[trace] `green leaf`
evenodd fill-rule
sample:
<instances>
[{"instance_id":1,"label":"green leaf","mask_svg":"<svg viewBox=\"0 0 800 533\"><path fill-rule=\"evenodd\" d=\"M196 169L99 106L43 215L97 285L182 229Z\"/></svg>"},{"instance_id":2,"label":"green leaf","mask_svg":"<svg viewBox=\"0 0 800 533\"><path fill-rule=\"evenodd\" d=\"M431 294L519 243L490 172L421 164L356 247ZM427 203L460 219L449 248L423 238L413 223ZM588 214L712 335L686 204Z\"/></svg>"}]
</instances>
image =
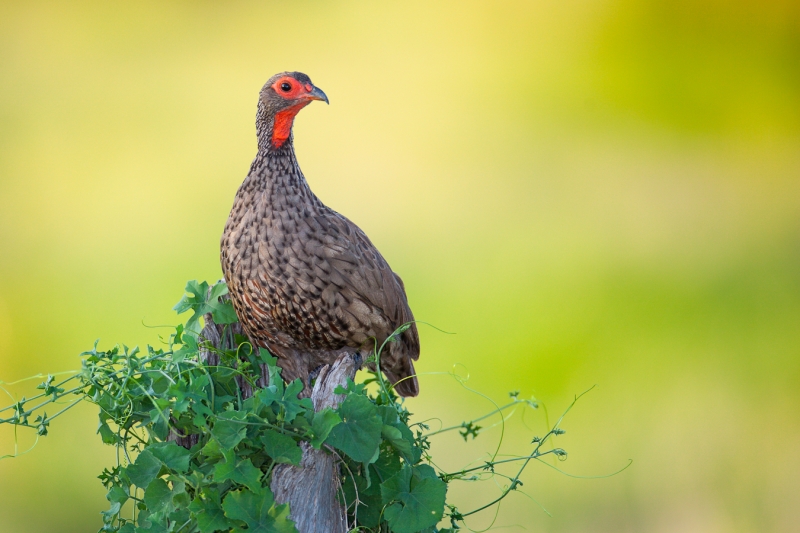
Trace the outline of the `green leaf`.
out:
<instances>
[{"instance_id":1,"label":"green leaf","mask_svg":"<svg viewBox=\"0 0 800 533\"><path fill-rule=\"evenodd\" d=\"M217 440L210 439L201 450L201 454L207 457L212 458L217 458L222 457L223 453L221 449Z\"/></svg>"},{"instance_id":2,"label":"green leaf","mask_svg":"<svg viewBox=\"0 0 800 533\"><path fill-rule=\"evenodd\" d=\"M169 533L166 524L166 517L162 516L159 514L149 515L143 512L139 515L138 520L140 526L135 529L135 533Z\"/></svg>"},{"instance_id":3,"label":"green leaf","mask_svg":"<svg viewBox=\"0 0 800 533\"><path fill-rule=\"evenodd\" d=\"M212 288L209 296L209 300L216 300L220 297L225 295L229 293L227 285L224 281L220 281L215 284Z\"/></svg>"},{"instance_id":4,"label":"green leaf","mask_svg":"<svg viewBox=\"0 0 800 533\"><path fill-rule=\"evenodd\" d=\"M103 443L113 445L119 443L119 438L117 434L111 430L107 423L102 420L98 427L97 432L101 437ZM101 413L101 417L103 416Z\"/></svg>"},{"instance_id":5,"label":"green leaf","mask_svg":"<svg viewBox=\"0 0 800 533\"><path fill-rule=\"evenodd\" d=\"M220 302L219 297L229 293L225 282L220 282L214 285L209 294L207 282L198 283L195 279L187 283L184 296L173 308L179 315L190 310L195 311L187 322L184 330L179 336L184 343L188 336L196 336L201 331L199 320L205 313L211 313L216 324L230 324L238 321L233 307L230 301ZM184 335L188 333L193 335Z\"/></svg>"},{"instance_id":6,"label":"green leaf","mask_svg":"<svg viewBox=\"0 0 800 533\"><path fill-rule=\"evenodd\" d=\"M170 508L172 505L172 491L164 480L160 478L156 478L146 487L144 494L144 501L150 511L154 513Z\"/></svg>"},{"instance_id":7,"label":"green leaf","mask_svg":"<svg viewBox=\"0 0 800 533\"><path fill-rule=\"evenodd\" d=\"M348 377L346 383L345 388L338 384L334 391L335 394L354 394L356 395L364 393L367 384L363 383L356 384L352 379Z\"/></svg>"},{"instance_id":8,"label":"green leaf","mask_svg":"<svg viewBox=\"0 0 800 533\"><path fill-rule=\"evenodd\" d=\"M326 408L321 411L315 413L312 424L313 437L310 442L315 449L319 449L334 427L342 422L341 417L335 412L329 408Z\"/></svg>"},{"instance_id":9,"label":"green leaf","mask_svg":"<svg viewBox=\"0 0 800 533\"><path fill-rule=\"evenodd\" d=\"M349 508L356 502L358 502L357 517L359 525L371 528L377 528L380 523L383 506L381 496L379 481L371 467L369 471L370 478L369 483L362 475L350 476L346 476L342 486L345 505ZM354 514L351 509L348 514Z\"/></svg>"},{"instance_id":10,"label":"green leaf","mask_svg":"<svg viewBox=\"0 0 800 533\"><path fill-rule=\"evenodd\" d=\"M188 508L194 515L201 533L213 533L217 531L228 531L233 525L224 514L221 504L221 499L218 491L213 489L208 489L204 494L205 498L196 497L189 506Z\"/></svg>"},{"instance_id":11,"label":"green leaf","mask_svg":"<svg viewBox=\"0 0 800 533\"><path fill-rule=\"evenodd\" d=\"M238 318L235 312L233 305L229 300L224 302L214 302L210 303L212 310L212 318L216 324L232 324L238 322Z\"/></svg>"},{"instance_id":12,"label":"green leaf","mask_svg":"<svg viewBox=\"0 0 800 533\"><path fill-rule=\"evenodd\" d=\"M177 327L176 325L176 331L173 338L173 342L179 344L183 343L182 342L182 335L184 331L184 325L179 323Z\"/></svg>"},{"instance_id":13,"label":"green leaf","mask_svg":"<svg viewBox=\"0 0 800 533\"><path fill-rule=\"evenodd\" d=\"M280 406L284 421L288 423L292 423L298 415L306 411L313 411L313 404L309 398L297 398L298 394L303 390L303 383L299 380L295 380L284 387L279 367L269 366L270 384L269 386L258 391L256 395L258 402L265 407L269 407L275 404Z\"/></svg>"},{"instance_id":14,"label":"green leaf","mask_svg":"<svg viewBox=\"0 0 800 533\"><path fill-rule=\"evenodd\" d=\"M423 529L433 526L440 521L443 515L447 486L436 474L433 468L428 465L420 465L413 468L406 465L394 476L381 484L381 494L384 505L388 505L384 512L384 517L394 533L415 533Z\"/></svg>"},{"instance_id":15,"label":"green leaf","mask_svg":"<svg viewBox=\"0 0 800 533\"><path fill-rule=\"evenodd\" d=\"M184 335L180 343L184 346L173 352L172 361L178 363L183 362L186 358L196 354L199 350L197 337L190 335Z\"/></svg>"},{"instance_id":16,"label":"green leaf","mask_svg":"<svg viewBox=\"0 0 800 533\"><path fill-rule=\"evenodd\" d=\"M180 510L186 508L190 503L190 497L186 490L186 483L181 479L175 475L171 475L167 479L171 481L172 487L172 502L176 508ZM173 512L171 516L176 515Z\"/></svg>"},{"instance_id":17,"label":"green leaf","mask_svg":"<svg viewBox=\"0 0 800 533\"><path fill-rule=\"evenodd\" d=\"M288 464L299 465L302 458L302 451L295 440L291 437L272 430L268 430L259 438L264 446L264 450L275 462Z\"/></svg>"},{"instance_id":18,"label":"green leaf","mask_svg":"<svg viewBox=\"0 0 800 533\"><path fill-rule=\"evenodd\" d=\"M104 511L100 512L103 517L103 522L108 524L114 521L117 517L119 513L122 505L118 502L111 502L111 506L109 510Z\"/></svg>"},{"instance_id":19,"label":"green leaf","mask_svg":"<svg viewBox=\"0 0 800 533\"><path fill-rule=\"evenodd\" d=\"M398 454L394 453L382 453L376 462L370 465L370 468L374 470L378 477L379 483L385 481L398 473L403 466L403 465Z\"/></svg>"},{"instance_id":20,"label":"green leaf","mask_svg":"<svg viewBox=\"0 0 800 533\"><path fill-rule=\"evenodd\" d=\"M309 398L298 399L297 395L303 390L304 386L301 380L297 379L287 385L283 395L283 401L280 402L284 412L284 419L287 423L291 423L297 415L308 409L314 409Z\"/></svg>"},{"instance_id":21,"label":"green leaf","mask_svg":"<svg viewBox=\"0 0 800 533\"><path fill-rule=\"evenodd\" d=\"M149 445L148 449L153 456L168 468L181 473L185 473L189 469L190 454L189 450L178 445L173 442L162 442Z\"/></svg>"},{"instance_id":22,"label":"green leaf","mask_svg":"<svg viewBox=\"0 0 800 533\"><path fill-rule=\"evenodd\" d=\"M149 412L150 419L152 422L152 432L160 439L166 439L169 434L169 426L168 422L170 414L158 409L154 409Z\"/></svg>"},{"instance_id":23,"label":"green leaf","mask_svg":"<svg viewBox=\"0 0 800 533\"><path fill-rule=\"evenodd\" d=\"M137 457L133 464L128 466L124 469L130 481L135 485L141 488L145 488L156 478L162 466L161 462L156 459L149 450L145 450Z\"/></svg>"},{"instance_id":24,"label":"green leaf","mask_svg":"<svg viewBox=\"0 0 800 533\"><path fill-rule=\"evenodd\" d=\"M212 287L208 300L208 304L212 311L212 318L216 324L230 324L238 322L238 319L232 304L230 301L220 302L219 298L224 295L228 294L228 289L225 282L219 282Z\"/></svg>"},{"instance_id":25,"label":"green leaf","mask_svg":"<svg viewBox=\"0 0 800 533\"><path fill-rule=\"evenodd\" d=\"M212 435L219 441L220 446L224 449L230 449L234 447L245 438L247 429L246 425L243 422L246 417L246 413L233 411L222 413L214 425L211 431Z\"/></svg>"},{"instance_id":26,"label":"green leaf","mask_svg":"<svg viewBox=\"0 0 800 533\"><path fill-rule=\"evenodd\" d=\"M328 437L325 442L330 445L344 452L354 460L358 462L366 463L374 461L377 457L378 448L381 441L381 431L383 424L375 405L367 398L362 395L347 395L337 411L343 422L332 428Z\"/></svg>"},{"instance_id":27,"label":"green leaf","mask_svg":"<svg viewBox=\"0 0 800 533\"><path fill-rule=\"evenodd\" d=\"M289 504L275 505L271 491L265 487L262 492L257 493L249 490L233 491L226 496L222 505L226 516L231 519L242 521L246 524L247 528L234 528L232 533L297 533L293 522L288 518L289 510Z\"/></svg>"},{"instance_id":28,"label":"green leaf","mask_svg":"<svg viewBox=\"0 0 800 533\"><path fill-rule=\"evenodd\" d=\"M244 460L237 460L237 457L232 450L224 452L225 461L215 465L213 476L214 480L219 483L227 480L231 480L241 485L244 485L256 492L262 490L261 482L262 472L254 466L249 458Z\"/></svg>"},{"instance_id":29,"label":"green leaf","mask_svg":"<svg viewBox=\"0 0 800 533\"><path fill-rule=\"evenodd\" d=\"M194 425L201 428L207 428L209 418L214 416L213 411L209 407L204 404L199 402L195 402L193 406L193 410L195 411L195 415L192 420Z\"/></svg>"},{"instance_id":30,"label":"green leaf","mask_svg":"<svg viewBox=\"0 0 800 533\"><path fill-rule=\"evenodd\" d=\"M272 356L268 350L262 347L259 347L258 352L259 358L261 363L265 364L271 367L280 368L277 365L277 357Z\"/></svg>"},{"instance_id":31,"label":"green leaf","mask_svg":"<svg viewBox=\"0 0 800 533\"><path fill-rule=\"evenodd\" d=\"M106 495L107 500L112 503L118 503L121 505L125 503L129 498L129 494L126 489L118 485L113 485L108 491Z\"/></svg>"},{"instance_id":32,"label":"green leaf","mask_svg":"<svg viewBox=\"0 0 800 533\"><path fill-rule=\"evenodd\" d=\"M381 434L382 438L398 451L401 455L409 461L411 460L411 443L406 440L399 429L395 427L387 425L382 426Z\"/></svg>"},{"instance_id":33,"label":"green leaf","mask_svg":"<svg viewBox=\"0 0 800 533\"><path fill-rule=\"evenodd\" d=\"M208 289L208 282L199 283L195 280L187 282L185 289L185 293L181 300L173 308L179 315L189 310L193 310L194 314L189 319L186 324L184 334L191 333L195 335L199 334L201 330L199 320L203 314L212 311L206 302L206 296Z\"/></svg>"}]
</instances>

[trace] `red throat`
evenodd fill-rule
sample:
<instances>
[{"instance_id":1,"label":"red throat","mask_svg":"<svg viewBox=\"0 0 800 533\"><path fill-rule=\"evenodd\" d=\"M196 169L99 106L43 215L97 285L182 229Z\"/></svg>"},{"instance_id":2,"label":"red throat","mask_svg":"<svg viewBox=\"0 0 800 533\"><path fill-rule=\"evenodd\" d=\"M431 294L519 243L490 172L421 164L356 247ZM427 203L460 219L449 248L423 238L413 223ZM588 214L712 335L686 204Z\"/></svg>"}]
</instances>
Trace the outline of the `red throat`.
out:
<instances>
[{"instance_id":1,"label":"red throat","mask_svg":"<svg viewBox=\"0 0 800 533\"><path fill-rule=\"evenodd\" d=\"M272 138L273 147L280 148L290 136L294 118L301 109L310 103L309 101L303 101L295 105L280 111L275 115Z\"/></svg>"}]
</instances>

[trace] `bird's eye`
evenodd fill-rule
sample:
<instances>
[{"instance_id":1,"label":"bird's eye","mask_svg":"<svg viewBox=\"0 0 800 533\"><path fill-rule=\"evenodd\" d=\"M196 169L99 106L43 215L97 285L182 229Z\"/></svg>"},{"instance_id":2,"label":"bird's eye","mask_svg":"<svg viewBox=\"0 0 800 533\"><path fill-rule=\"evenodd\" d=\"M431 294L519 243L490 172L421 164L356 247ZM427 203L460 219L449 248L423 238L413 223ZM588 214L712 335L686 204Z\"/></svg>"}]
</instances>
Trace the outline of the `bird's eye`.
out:
<instances>
[{"instance_id":1,"label":"bird's eye","mask_svg":"<svg viewBox=\"0 0 800 533\"><path fill-rule=\"evenodd\" d=\"M289 92L291 89L291 85L287 82L285 82L280 85L281 90L285 92Z\"/></svg>"}]
</instances>

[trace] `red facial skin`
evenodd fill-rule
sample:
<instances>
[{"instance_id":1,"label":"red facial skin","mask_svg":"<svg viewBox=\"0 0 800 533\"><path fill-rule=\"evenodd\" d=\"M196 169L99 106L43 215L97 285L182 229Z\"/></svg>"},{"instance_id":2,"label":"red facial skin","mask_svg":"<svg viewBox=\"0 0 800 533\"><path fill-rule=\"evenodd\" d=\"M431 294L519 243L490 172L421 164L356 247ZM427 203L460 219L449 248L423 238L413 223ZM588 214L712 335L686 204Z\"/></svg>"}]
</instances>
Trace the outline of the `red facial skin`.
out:
<instances>
[{"instance_id":1,"label":"red facial skin","mask_svg":"<svg viewBox=\"0 0 800 533\"><path fill-rule=\"evenodd\" d=\"M314 88L309 84L303 85L293 78L287 76L279 79L272 86L276 93L287 100L300 100L297 104L276 113L273 128L272 143L276 148L280 148L290 136L294 118L301 109L310 103L312 99L308 95ZM287 82L292 88L287 92L282 90L280 86Z\"/></svg>"}]
</instances>

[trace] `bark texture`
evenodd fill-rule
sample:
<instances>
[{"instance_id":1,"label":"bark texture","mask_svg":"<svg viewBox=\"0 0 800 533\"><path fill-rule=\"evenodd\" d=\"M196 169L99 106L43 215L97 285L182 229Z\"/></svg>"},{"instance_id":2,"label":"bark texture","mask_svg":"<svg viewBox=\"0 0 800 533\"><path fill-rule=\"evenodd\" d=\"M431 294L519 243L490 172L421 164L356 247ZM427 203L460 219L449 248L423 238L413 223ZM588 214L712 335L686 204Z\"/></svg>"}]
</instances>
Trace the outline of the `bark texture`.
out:
<instances>
[{"instance_id":1,"label":"bark texture","mask_svg":"<svg viewBox=\"0 0 800 533\"><path fill-rule=\"evenodd\" d=\"M271 487L277 503L290 503L290 517L294 520L299 533L346 533L348 529L345 509L337 500L337 493L341 488L338 472L337 460L334 455L323 449L316 450L304 442L300 445L304 451L300 466L278 465L274 470ZM316 411L329 407L336 408L344 397L333 393L338 385L345 385L348 378L353 379L360 364L359 357L355 355L343 354L330 366L324 366L317 379L311 397Z\"/></svg>"}]
</instances>

